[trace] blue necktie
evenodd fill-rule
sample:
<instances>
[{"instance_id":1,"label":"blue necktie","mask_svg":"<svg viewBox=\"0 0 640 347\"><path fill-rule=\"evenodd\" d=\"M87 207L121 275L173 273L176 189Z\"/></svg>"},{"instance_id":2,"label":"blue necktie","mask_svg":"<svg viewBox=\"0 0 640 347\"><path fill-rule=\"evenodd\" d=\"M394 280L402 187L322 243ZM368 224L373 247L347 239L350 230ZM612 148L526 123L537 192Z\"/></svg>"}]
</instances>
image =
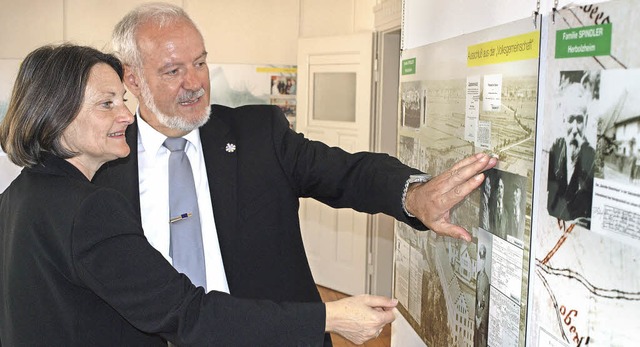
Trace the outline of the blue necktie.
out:
<instances>
[{"instance_id":1,"label":"blue necktie","mask_svg":"<svg viewBox=\"0 0 640 347\"><path fill-rule=\"evenodd\" d=\"M194 284L206 288L206 281L204 255L200 221L197 198L192 170L189 160L184 150L187 140L183 138L167 138L163 145L171 151L169 159L169 192L170 214L170 248L169 252L176 270L187 275Z\"/></svg>"}]
</instances>

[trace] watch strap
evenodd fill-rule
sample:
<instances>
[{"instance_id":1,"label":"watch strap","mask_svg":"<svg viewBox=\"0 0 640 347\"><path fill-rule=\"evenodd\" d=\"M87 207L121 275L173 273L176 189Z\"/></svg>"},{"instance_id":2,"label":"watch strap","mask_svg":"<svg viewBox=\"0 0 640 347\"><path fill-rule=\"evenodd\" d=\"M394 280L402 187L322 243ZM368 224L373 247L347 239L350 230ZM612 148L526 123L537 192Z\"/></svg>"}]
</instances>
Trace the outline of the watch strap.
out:
<instances>
[{"instance_id":1,"label":"watch strap","mask_svg":"<svg viewBox=\"0 0 640 347\"><path fill-rule=\"evenodd\" d=\"M425 183L429 181L432 177L431 175L422 173L424 174L416 174L410 175L405 184L403 189L402 198L402 202L401 200L403 210L406 215L412 218L415 218L415 216L408 212L406 208L406 197L408 190L409 186L413 183Z\"/></svg>"}]
</instances>

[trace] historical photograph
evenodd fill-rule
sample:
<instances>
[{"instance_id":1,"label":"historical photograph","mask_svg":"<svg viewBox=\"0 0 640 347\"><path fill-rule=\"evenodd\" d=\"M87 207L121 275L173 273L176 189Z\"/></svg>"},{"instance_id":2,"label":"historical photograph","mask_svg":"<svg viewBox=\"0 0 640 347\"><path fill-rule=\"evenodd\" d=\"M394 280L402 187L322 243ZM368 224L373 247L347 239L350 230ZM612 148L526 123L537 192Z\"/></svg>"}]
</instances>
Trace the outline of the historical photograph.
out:
<instances>
[{"instance_id":1,"label":"historical photograph","mask_svg":"<svg viewBox=\"0 0 640 347\"><path fill-rule=\"evenodd\" d=\"M509 236L522 241L523 239L525 225L526 191L526 177L495 169L485 172L486 177L481 189L482 191L480 209L480 227L505 240L509 240Z\"/></svg>"},{"instance_id":2,"label":"historical photograph","mask_svg":"<svg viewBox=\"0 0 640 347\"><path fill-rule=\"evenodd\" d=\"M562 120L560 127L563 135L557 137L549 150L548 187L548 200L547 207L549 215L559 219L583 226L588 229L590 225L593 187L595 151L594 146L596 142L593 126L594 120L589 119L594 109L594 102L599 99L600 87L600 71L561 71L560 76L560 84L558 88L556 113L558 119Z\"/></svg>"},{"instance_id":3,"label":"historical photograph","mask_svg":"<svg viewBox=\"0 0 640 347\"><path fill-rule=\"evenodd\" d=\"M416 128L416 129L420 128L423 109L421 86L420 82L405 82L401 84L401 107L402 125L406 127Z\"/></svg>"},{"instance_id":4,"label":"historical photograph","mask_svg":"<svg viewBox=\"0 0 640 347\"><path fill-rule=\"evenodd\" d=\"M602 80L603 98L601 98L599 108L601 115L597 122L598 130L596 150L596 164L595 177L619 182L623 184L634 183L640 183L640 70L608 70L602 72Z\"/></svg>"},{"instance_id":5,"label":"historical photograph","mask_svg":"<svg viewBox=\"0 0 640 347\"><path fill-rule=\"evenodd\" d=\"M489 313L490 295L491 269L491 238L485 233L479 233L478 240L478 250L475 279L476 279L476 299L474 321L474 347L486 347L488 340Z\"/></svg>"}]
</instances>

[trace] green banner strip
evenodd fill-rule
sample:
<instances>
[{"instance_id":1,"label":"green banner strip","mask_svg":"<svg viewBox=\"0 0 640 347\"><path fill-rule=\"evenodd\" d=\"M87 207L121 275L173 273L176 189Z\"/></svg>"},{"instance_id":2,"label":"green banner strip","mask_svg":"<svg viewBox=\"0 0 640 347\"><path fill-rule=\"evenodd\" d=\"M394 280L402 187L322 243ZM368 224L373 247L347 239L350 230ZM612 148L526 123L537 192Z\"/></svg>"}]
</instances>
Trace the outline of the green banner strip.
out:
<instances>
[{"instance_id":1,"label":"green banner strip","mask_svg":"<svg viewBox=\"0 0 640 347\"><path fill-rule=\"evenodd\" d=\"M404 75L408 75L415 74L416 72L416 58L410 58L412 59L407 59L402 61L402 65L401 74Z\"/></svg>"},{"instance_id":2,"label":"green banner strip","mask_svg":"<svg viewBox=\"0 0 640 347\"><path fill-rule=\"evenodd\" d=\"M610 23L599 25L582 27L556 31L556 43L555 58L565 58L584 57L610 55L611 51L612 24Z\"/></svg>"}]
</instances>

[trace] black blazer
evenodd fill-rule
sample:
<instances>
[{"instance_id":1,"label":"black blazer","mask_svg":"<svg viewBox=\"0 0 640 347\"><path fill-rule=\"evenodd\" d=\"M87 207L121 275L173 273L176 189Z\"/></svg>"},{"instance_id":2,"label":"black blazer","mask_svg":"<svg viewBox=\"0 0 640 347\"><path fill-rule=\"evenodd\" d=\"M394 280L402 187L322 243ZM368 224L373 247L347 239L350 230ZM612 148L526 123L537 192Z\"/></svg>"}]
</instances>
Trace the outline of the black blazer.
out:
<instances>
[{"instance_id":1,"label":"black blazer","mask_svg":"<svg viewBox=\"0 0 640 347\"><path fill-rule=\"evenodd\" d=\"M181 346L317 346L323 342L325 313L323 304L276 304L272 302L255 300L241 300L219 292L204 293L204 289L193 286L186 276L180 274L147 242L133 208L119 192L92 184L73 166L66 161L49 155L43 164L25 169L0 196L0 321L0 346L165 346L164 337Z\"/></svg>"},{"instance_id":2,"label":"black blazer","mask_svg":"<svg viewBox=\"0 0 640 347\"><path fill-rule=\"evenodd\" d=\"M578 152L576 162L575 169L571 177L567 171L567 164L568 158L566 142L564 138L558 138L554 142L549 152L548 185L548 198L547 209L550 216L554 216L562 220L569 221L582 217L587 219L585 227L590 229L590 222L592 203L592 198L594 179L594 169L595 151L586 141L582 144Z\"/></svg>"},{"instance_id":3,"label":"black blazer","mask_svg":"<svg viewBox=\"0 0 640 347\"><path fill-rule=\"evenodd\" d=\"M289 123L278 107L261 105L244 106L235 109L212 104L211 118L200 130L217 231L228 284L233 296L281 301L320 302L320 297L311 274L302 241L298 213L300 197L312 197L335 208L347 207L370 213L386 213L419 229L426 229L417 219L407 217L402 210L401 196L404 185L409 175L420 172L402 164L396 159L385 154L364 153L350 154L338 148L331 148L322 143L309 140L289 128ZM136 207L139 218L139 193L137 163L137 124L133 123L127 130L127 137L131 150L130 156L104 165L93 180L97 184L112 187L122 192ZM235 151L227 152L227 144L235 146Z\"/></svg>"}]
</instances>

